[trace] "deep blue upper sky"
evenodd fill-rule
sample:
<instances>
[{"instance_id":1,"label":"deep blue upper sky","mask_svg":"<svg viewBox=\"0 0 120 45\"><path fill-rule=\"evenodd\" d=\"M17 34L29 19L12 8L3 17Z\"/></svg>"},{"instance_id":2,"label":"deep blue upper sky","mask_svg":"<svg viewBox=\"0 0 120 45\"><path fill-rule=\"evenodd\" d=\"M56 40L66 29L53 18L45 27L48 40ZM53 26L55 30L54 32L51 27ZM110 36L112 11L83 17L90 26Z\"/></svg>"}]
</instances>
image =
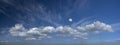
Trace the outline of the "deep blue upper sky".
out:
<instances>
[{"instance_id":1,"label":"deep blue upper sky","mask_svg":"<svg viewBox=\"0 0 120 45\"><path fill-rule=\"evenodd\" d=\"M0 36L0 40L5 40L10 39L5 37L10 37L5 35L9 33L9 31L8 33L10 27L12 27L16 24L22 24L27 28L35 27L46 26L52 26L54 27L67 25L71 26L71 25L80 21L80 20L88 18L87 21L94 21L98 20L111 25L114 24L118 24L120 27L120 24L117 23L120 23L120 0L0 0L0 33L1 31ZM118 28L117 31L118 32L110 33L105 33L103 32L102 34L96 35L92 35L88 37L91 38L87 40L94 41L94 40L97 41L106 39L110 40L115 39L120 39L120 35L119 37L120 32ZM73 19L72 20L72 22L68 21L69 18ZM52 39L53 43L55 40L59 41L57 40L58 39ZM69 41L69 39L65 38L64 39L67 39L65 40ZM48 42L51 40L47 40ZM70 40L72 43L73 41ZM60 42L62 39L60 40L59 40ZM78 39L76 42L78 41L79 43ZM10 38L12 38L11 36ZM2 33L3 32L5 33ZM4 37L1 37L2 36Z\"/></svg>"},{"instance_id":2,"label":"deep blue upper sky","mask_svg":"<svg viewBox=\"0 0 120 45\"><path fill-rule=\"evenodd\" d=\"M30 15L26 13L28 13L35 15L37 15L35 14L39 12L34 13L36 12L32 12L32 13L24 9L22 10L23 7L30 8L32 7L28 7L34 5L34 6L37 5L43 5L46 9L47 10L52 12L53 14L53 16L58 16L58 13L62 18L64 20L60 21L62 24L68 23L66 20L69 18L73 18L75 22L76 21L80 21L79 20L84 18L87 17L94 16L99 17L108 18L108 20L113 20L113 19L115 20L110 22L118 22L119 20L118 21L119 15L120 14L119 11L120 11L119 0L68 0L70 1L66 0L67 1L63 0L51 0L53 1L49 0L31 0L27 1L23 0L19 0L13 1L15 0L9 1L5 1L1 0L0 7L1 12L0 13L1 14L0 17L1 19L0 20L1 24L0 22L0 27L5 27L10 26L16 23L20 23L21 22L15 20L23 20L18 18L20 16L18 15L23 16L22 18L27 15ZM67 14L68 13L70 14ZM40 21L41 23L41 20Z\"/></svg>"}]
</instances>

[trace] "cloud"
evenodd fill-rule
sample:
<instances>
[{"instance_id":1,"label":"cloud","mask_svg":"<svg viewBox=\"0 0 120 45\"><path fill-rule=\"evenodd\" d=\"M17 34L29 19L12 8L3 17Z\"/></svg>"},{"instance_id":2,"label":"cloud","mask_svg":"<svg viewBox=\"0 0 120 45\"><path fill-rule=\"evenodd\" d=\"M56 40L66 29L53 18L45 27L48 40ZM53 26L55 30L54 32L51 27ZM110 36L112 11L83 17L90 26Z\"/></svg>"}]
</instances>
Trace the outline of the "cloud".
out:
<instances>
[{"instance_id":1,"label":"cloud","mask_svg":"<svg viewBox=\"0 0 120 45\"><path fill-rule=\"evenodd\" d=\"M119 30L120 29L119 26L120 28L120 23L115 23L110 25L113 26L114 30Z\"/></svg>"},{"instance_id":2,"label":"cloud","mask_svg":"<svg viewBox=\"0 0 120 45\"><path fill-rule=\"evenodd\" d=\"M30 29L25 28L22 24L17 24L13 27L11 27L9 31L11 35L12 36L23 37L27 40L39 40L47 38L52 38L53 36L52 35L60 36L71 37L74 39L80 38L85 39L87 39L87 37L89 34L90 33L99 33L103 31L109 32L113 32L112 27L111 25L106 24L99 21L95 21L97 22L94 22L90 24L83 26L78 26L75 28L73 28L69 26L60 26L56 27L50 26L41 27L43 26L39 27L29 28Z\"/></svg>"},{"instance_id":3,"label":"cloud","mask_svg":"<svg viewBox=\"0 0 120 45\"><path fill-rule=\"evenodd\" d=\"M112 27L111 25L108 25L99 21L98 21L94 22L94 23L83 26L78 26L77 29L83 31L84 31L87 32L85 31L90 32L95 32L104 31L113 32Z\"/></svg>"},{"instance_id":4,"label":"cloud","mask_svg":"<svg viewBox=\"0 0 120 45\"><path fill-rule=\"evenodd\" d=\"M84 23L90 19L94 17L88 17L86 18L85 18L77 22L72 24L73 27L75 27L79 25L80 24Z\"/></svg>"},{"instance_id":5,"label":"cloud","mask_svg":"<svg viewBox=\"0 0 120 45\"><path fill-rule=\"evenodd\" d=\"M24 28L26 27L22 27L24 26L20 24L16 24L15 27L10 28L10 32L9 30L10 34L12 34L12 36L25 36L25 32L28 31Z\"/></svg>"}]
</instances>

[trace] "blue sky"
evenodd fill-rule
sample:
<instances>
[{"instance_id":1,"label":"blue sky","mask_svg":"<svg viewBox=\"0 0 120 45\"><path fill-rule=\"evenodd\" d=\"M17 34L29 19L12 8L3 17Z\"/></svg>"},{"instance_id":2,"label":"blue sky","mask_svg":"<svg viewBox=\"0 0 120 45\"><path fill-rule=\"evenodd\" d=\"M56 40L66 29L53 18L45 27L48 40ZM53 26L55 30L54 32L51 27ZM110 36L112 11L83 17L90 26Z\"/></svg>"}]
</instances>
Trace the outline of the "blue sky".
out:
<instances>
[{"instance_id":1,"label":"blue sky","mask_svg":"<svg viewBox=\"0 0 120 45\"><path fill-rule=\"evenodd\" d=\"M4 45L4 43L1 43L1 42L5 42L6 44L6 41L12 44L17 41L22 44L23 43L22 41L26 42L30 42L28 44L32 41L33 41L32 44L38 44L39 41L39 44L46 43L54 44L86 44L84 45L90 44L94 44L98 45L95 43L102 44L111 44L111 41L113 44L117 44L120 40L120 27L119 29L120 23L120 5L119 0L0 0L0 39L0 44Z\"/></svg>"}]
</instances>

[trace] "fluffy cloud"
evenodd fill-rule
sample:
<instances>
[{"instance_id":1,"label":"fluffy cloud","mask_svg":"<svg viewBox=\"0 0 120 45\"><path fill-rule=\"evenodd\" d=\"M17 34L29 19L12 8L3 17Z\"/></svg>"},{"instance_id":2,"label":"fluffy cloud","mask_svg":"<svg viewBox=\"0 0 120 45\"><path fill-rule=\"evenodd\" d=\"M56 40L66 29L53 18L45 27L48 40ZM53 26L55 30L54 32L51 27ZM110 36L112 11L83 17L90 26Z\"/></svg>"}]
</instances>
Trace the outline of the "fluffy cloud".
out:
<instances>
[{"instance_id":1,"label":"fluffy cloud","mask_svg":"<svg viewBox=\"0 0 120 45\"><path fill-rule=\"evenodd\" d=\"M85 31L86 33L86 31L89 32L95 32L95 33L100 31L104 31L113 32L112 27L111 25L108 25L99 21L97 21L93 23L88 25L82 26L78 26L77 29L81 31Z\"/></svg>"},{"instance_id":2,"label":"fluffy cloud","mask_svg":"<svg viewBox=\"0 0 120 45\"><path fill-rule=\"evenodd\" d=\"M20 24L16 24L15 27L10 28L10 31L9 31L12 36L25 36L25 32L28 31L23 27L24 26Z\"/></svg>"},{"instance_id":3,"label":"fluffy cloud","mask_svg":"<svg viewBox=\"0 0 120 45\"><path fill-rule=\"evenodd\" d=\"M23 37L27 40L32 40L41 39L54 37L50 34L52 34L58 36L64 36L73 37L73 39L82 38L83 39L87 39L87 37L86 36L90 33L98 33L104 31L109 32L113 32L112 27L111 26L106 24L99 21L95 21L97 22L94 22L90 24L83 26L78 26L75 28L73 28L69 26L60 26L56 27L50 26L40 27L36 27L28 29L26 28L21 24L16 24L14 27L10 28L10 30L9 31L12 36Z\"/></svg>"}]
</instances>

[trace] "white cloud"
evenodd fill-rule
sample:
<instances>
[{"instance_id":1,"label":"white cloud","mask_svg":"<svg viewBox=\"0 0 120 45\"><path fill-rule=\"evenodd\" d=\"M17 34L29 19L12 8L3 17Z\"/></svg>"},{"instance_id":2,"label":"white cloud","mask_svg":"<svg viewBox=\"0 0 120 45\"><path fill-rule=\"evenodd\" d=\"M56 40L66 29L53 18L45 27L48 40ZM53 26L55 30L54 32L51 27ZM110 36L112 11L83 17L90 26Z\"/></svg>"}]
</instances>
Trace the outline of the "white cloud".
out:
<instances>
[{"instance_id":1,"label":"white cloud","mask_svg":"<svg viewBox=\"0 0 120 45\"><path fill-rule=\"evenodd\" d=\"M47 38L52 38L53 36L51 34L58 36L66 36L73 37L73 39L76 38L74 39L78 38L87 39L87 35L90 33L98 33L103 31L112 32L113 32L112 27L111 26L106 24L99 21L95 21L97 22L94 22L90 24L83 26L78 26L75 28L73 28L69 26L60 26L56 27L50 26L40 27L36 27L28 29L26 28L21 24L16 24L15 27L10 28L10 31L9 31L12 36L25 37L27 41L28 40L33 40Z\"/></svg>"},{"instance_id":2,"label":"white cloud","mask_svg":"<svg viewBox=\"0 0 120 45\"><path fill-rule=\"evenodd\" d=\"M22 26L24 25L18 24L16 24L15 27L10 28L10 31L9 31L12 36L25 36L26 29Z\"/></svg>"},{"instance_id":3,"label":"white cloud","mask_svg":"<svg viewBox=\"0 0 120 45\"><path fill-rule=\"evenodd\" d=\"M69 18L68 21L71 22L73 21L72 18Z\"/></svg>"},{"instance_id":4,"label":"white cloud","mask_svg":"<svg viewBox=\"0 0 120 45\"><path fill-rule=\"evenodd\" d=\"M94 22L94 23L83 26L78 26L77 29L81 31L93 32L97 33L95 32L104 31L113 32L112 27L112 26L106 24L99 21L98 21Z\"/></svg>"}]
</instances>

